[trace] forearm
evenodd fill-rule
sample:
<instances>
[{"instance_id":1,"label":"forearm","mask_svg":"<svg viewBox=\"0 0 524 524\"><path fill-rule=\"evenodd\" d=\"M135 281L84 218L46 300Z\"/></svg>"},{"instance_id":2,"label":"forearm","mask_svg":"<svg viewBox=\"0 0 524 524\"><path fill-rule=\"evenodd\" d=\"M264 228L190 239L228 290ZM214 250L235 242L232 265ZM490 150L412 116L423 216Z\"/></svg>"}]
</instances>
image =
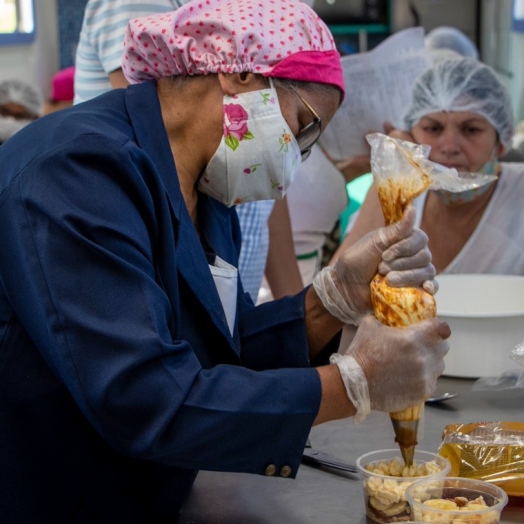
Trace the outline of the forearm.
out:
<instances>
[{"instance_id":1,"label":"forearm","mask_svg":"<svg viewBox=\"0 0 524 524\"><path fill-rule=\"evenodd\" d=\"M355 336L358 326L349 324L347 324L343 328L339 346L339 353L345 353L349 347L352 341Z\"/></svg>"},{"instance_id":2,"label":"forearm","mask_svg":"<svg viewBox=\"0 0 524 524\"><path fill-rule=\"evenodd\" d=\"M322 397L318 413L313 425L317 425L329 421L349 417L355 415L356 409L350 400L337 365L329 365L316 368L320 376ZM327 312L312 285L305 296L306 310L306 325L311 358L315 351L321 350L327 343L324 337L331 339L342 327L351 328L348 332L354 335L357 327L347 326ZM341 343L340 348L347 349L343 347Z\"/></svg>"},{"instance_id":3,"label":"forearm","mask_svg":"<svg viewBox=\"0 0 524 524\"><path fill-rule=\"evenodd\" d=\"M356 243L363 237L370 232L384 226L385 224L381 206L378 197L378 193L374 184L370 187L365 200L358 212L358 216L351 229L345 236L341 244L330 261L329 265L333 265L340 256L349 248Z\"/></svg>"},{"instance_id":4,"label":"forearm","mask_svg":"<svg viewBox=\"0 0 524 524\"><path fill-rule=\"evenodd\" d=\"M357 178L371 171L370 160L370 155L357 155L357 156L341 161L337 162L336 166L339 170L344 176L347 183L351 182Z\"/></svg>"},{"instance_id":5,"label":"forearm","mask_svg":"<svg viewBox=\"0 0 524 524\"><path fill-rule=\"evenodd\" d=\"M322 303L313 286L311 286L306 293L305 298L305 321L310 360L314 359L326 346L342 328L344 324L328 312Z\"/></svg>"},{"instance_id":6,"label":"forearm","mask_svg":"<svg viewBox=\"0 0 524 524\"><path fill-rule=\"evenodd\" d=\"M108 74L109 78L109 79L113 89L120 88L126 88L129 84L123 73L122 69L120 68Z\"/></svg>"},{"instance_id":7,"label":"forearm","mask_svg":"<svg viewBox=\"0 0 524 524\"><path fill-rule=\"evenodd\" d=\"M296 259L293 242L290 218L286 198L276 202L272 212L268 221L269 231L269 247L265 271L265 275L271 290L273 298L277 299L284 296L296 294L301 291L304 287Z\"/></svg>"}]
</instances>

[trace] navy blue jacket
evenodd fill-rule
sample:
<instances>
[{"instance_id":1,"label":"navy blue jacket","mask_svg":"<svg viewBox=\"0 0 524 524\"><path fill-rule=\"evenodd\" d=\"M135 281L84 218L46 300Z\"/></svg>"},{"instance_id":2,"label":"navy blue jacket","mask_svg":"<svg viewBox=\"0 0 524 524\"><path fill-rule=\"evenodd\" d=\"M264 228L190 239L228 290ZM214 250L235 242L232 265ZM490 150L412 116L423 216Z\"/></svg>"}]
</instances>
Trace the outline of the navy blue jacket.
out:
<instances>
[{"instance_id":1,"label":"navy blue jacket","mask_svg":"<svg viewBox=\"0 0 524 524\"><path fill-rule=\"evenodd\" d=\"M160 522L177 514L199 469L263 474L270 463L279 470L289 464L295 476L307 435L319 407L321 393L318 373L308 365L303 294L255 308L239 285L237 323L231 337L202 245L185 208L153 81L115 91L91 101L39 119L0 146L0 523ZM201 194L199 201L199 220L206 239L220 257L237 266L240 236L236 212Z\"/></svg>"}]
</instances>

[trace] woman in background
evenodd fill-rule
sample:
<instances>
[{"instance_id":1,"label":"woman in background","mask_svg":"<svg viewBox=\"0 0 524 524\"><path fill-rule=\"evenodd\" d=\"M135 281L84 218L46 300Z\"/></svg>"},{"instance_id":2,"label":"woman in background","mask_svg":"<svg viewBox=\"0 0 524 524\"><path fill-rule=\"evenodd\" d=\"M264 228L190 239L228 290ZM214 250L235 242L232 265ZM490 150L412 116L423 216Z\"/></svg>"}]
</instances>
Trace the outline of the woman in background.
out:
<instances>
[{"instance_id":1,"label":"woman in background","mask_svg":"<svg viewBox=\"0 0 524 524\"><path fill-rule=\"evenodd\" d=\"M490 273L524 275L524 163L500 163L499 159L511 146L514 128L510 96L495 72L485 64L470 58L441 60L420 77L413 89L411 104L404 117L406 131L392 131L391 136L431 146L429 159L445 166L468 172L480 172L497 175L497 180L479 189L460 193L430 190L414 201L418 214L417 225L429 236L429 247L438 273ZM348 232L334 259L368 232L385 224L376 189L372 186L354 224Z\"/></svg>"}]
</instances>

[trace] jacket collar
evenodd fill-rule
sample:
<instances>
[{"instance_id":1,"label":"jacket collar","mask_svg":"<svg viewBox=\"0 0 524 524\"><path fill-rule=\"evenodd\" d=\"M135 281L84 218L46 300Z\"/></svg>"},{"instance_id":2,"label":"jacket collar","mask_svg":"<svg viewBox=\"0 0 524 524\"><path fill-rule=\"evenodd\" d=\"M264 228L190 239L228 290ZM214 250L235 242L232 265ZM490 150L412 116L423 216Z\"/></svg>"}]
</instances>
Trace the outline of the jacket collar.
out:
<instances>
[{"instance_id":1,"label":"jacket collar","mask_svg":"<svg viewBox=\"0 0 524 524\"><path fill-rule=\"evenodd\" d=\"M178 233L176 241L177 257L177 270L193 291L235 353L239 353L239 340L238 331L235 326L235 342L231 336L224 311L199 238L191 220L182 195L170 146L161 115L161 110L156 89L156 82L152 80L144 83L129 86L126 90L126 105L138 144L153 161L165 188L174 217L177 222L174 226ZM219 255L223 257L220 252L223 242L223 228L217 227L220 223L224 224L230 211L225 207L205 200L204 204L206 212L205 221L213 226L205 230L209 240Z\"/></svg>"}]
</instances>

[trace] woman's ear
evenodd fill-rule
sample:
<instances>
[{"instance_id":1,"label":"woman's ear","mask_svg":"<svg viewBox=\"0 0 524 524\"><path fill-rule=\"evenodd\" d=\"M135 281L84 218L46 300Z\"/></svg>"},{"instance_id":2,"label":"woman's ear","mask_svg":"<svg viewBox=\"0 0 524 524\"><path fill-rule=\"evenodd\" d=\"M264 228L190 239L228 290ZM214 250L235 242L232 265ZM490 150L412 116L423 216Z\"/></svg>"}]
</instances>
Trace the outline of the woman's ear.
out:
<instances>
[{"instance_id":1,"label":"woman's ear","mask_svg":"<svg viewBox=\"0 0 524 524\"><path fill-rule=\"evenodd\" d=\"M218 75L220 85L224 94L230 96L241 93L262 89L267 86L264 77L261 75L245 72L228 74L219 72Z\"/></svg>"},{"instance_id":2,"label":"woman's ear","mask_svg":"<svg viewBox=\"0 0 524 524\"><path fill-rule=\"evenodd\" d=\"M500 143L495 147L495 151L494 149L497 158L501 158L507 151L507 148L501 143Z\"/></svg>"}]
</instances>

